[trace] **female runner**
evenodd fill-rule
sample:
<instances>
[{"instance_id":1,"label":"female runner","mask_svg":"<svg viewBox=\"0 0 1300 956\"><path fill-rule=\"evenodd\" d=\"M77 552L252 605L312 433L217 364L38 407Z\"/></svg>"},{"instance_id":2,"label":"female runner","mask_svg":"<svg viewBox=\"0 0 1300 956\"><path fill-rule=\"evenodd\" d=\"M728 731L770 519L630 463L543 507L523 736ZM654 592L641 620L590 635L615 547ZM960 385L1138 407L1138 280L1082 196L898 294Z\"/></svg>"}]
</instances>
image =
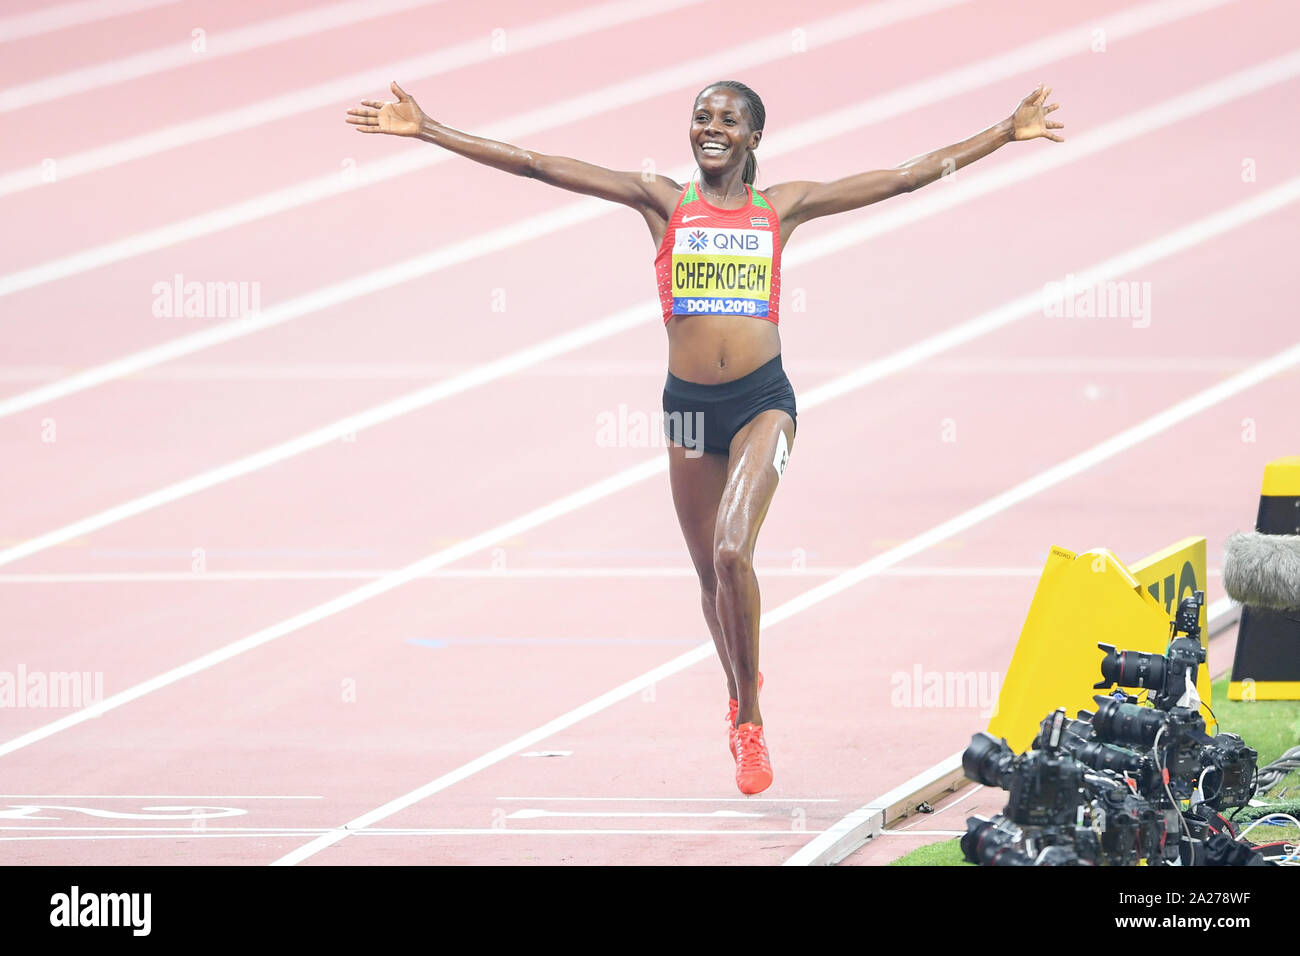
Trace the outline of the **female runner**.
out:
<instances>
[{"instance_id":1,"label":"female runner","mask_svg":"<svg viewBox=\"0 0 1300 956\"><path fill-rule=\"evenodd\" d=\"M689 137L699 176L685 187L665 177L614 171L570 158L542 154L454 130L428 117L394 81L395 102L365 101L346 116L357 131L415 137L495 168L632 207L644 217L657 250L655 266L669 346L668 373L663 398L672 494L681 529L700 582L703 611L725 674L729 693L728 729L737 785L746 794L762 793L774 779L759 707L759 590L752 563L757 537L795 440L796 398L781 365L779 330L780 256L796 226L816 218L856 209L928 184L987 155L1008 142L1044 137L1060 143L1063 124L1046 119L1059 105L1045 105L1051 90L1041 85L1024 98L1010 117L959 143L917 157L893 168L868 171L827 183L795 181L755 190L756 158L766 119L761 99L744 84L726 80L707 87L694 99Z\"/></svg>"}]
</instances>

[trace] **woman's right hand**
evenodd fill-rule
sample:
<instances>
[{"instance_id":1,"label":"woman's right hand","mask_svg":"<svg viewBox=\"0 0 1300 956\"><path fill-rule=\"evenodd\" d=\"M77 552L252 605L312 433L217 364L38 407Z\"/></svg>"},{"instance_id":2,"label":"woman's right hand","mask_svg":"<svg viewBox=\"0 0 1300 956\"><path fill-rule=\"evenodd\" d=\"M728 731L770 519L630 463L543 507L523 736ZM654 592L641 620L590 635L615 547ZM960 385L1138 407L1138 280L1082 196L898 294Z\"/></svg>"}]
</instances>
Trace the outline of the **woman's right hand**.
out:
<instances>
[{"instance_id":1,"label":"woman's right hand","mask_svg":"<svg viewBox=\"0 0 1300 956\"><path fill-rule=\"evenodd\" d=\"M398 98L397 102L362 101L362 106L349 109L346 120L361 133L385 133L403 136L419 136L428 118L413 99L394 81L391 85L391 90Z\"/></svg>"}]
</instances>

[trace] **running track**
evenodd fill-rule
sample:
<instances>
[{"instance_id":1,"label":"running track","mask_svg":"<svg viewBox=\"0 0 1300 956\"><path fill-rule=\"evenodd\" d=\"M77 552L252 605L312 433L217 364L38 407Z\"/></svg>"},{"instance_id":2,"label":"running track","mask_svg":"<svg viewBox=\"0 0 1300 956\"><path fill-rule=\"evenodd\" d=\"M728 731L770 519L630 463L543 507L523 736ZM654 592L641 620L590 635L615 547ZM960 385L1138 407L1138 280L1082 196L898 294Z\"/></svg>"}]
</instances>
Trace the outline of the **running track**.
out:
<instances>
[{"instance_id":1,"label":"running track","mask_svg":"<svg viewBox=\"0 0 1300 956\"><path fill-rule=\"evenodd\" d=\"M1270 0L1056 3L1032 12L1012 0L803 4L698 0L557 5L425 3L321 7L358 21L310 31L291 15L313 7L184 1L57 28L19 19L42 5L26 0L0 18L0 105L22 116L0 168L4 263L0 283L0 496L0 671L102 673L100 708L0 708L0 852L8 863L780 863L835 819L955 751L986 722L977 707L893 708L891 675L922 669L997 674L1005 667L1047 547L1108 547L1130 561L1188 534L1206 534L1215 567L1226 534L1251 523L1263 462L1296 451L1297 342L1287 261L1296 236L1300 144L1281 107L1300 95L1300 14ZM784 356L801 402L799 438L758 547L764 610L764 710L777 781L759 800L736 793L723 730L724 684L703 643L696 588L673 515L655 422L666 356L638 217L392 139L358 136L342 122L346 107L398 78L436 119L620 168L689 173L682 125L691 96L716 73L735 74L763 94L769 113L760 184L888 166L993 123L1041 79L1054 87L1067 142L1018 144L918 194L800 229L786 258ZM1150 316L1049 317L1036 302L1045 285L1103 264L1101 277L1149 290ZM155 283L258 282L263 323L154 315ZM605 443L601 421L630 426ZM208 49L183 58L198 28ZM1162 428L1132 429L1172 408Z\"/></svg>"}]
</instances>

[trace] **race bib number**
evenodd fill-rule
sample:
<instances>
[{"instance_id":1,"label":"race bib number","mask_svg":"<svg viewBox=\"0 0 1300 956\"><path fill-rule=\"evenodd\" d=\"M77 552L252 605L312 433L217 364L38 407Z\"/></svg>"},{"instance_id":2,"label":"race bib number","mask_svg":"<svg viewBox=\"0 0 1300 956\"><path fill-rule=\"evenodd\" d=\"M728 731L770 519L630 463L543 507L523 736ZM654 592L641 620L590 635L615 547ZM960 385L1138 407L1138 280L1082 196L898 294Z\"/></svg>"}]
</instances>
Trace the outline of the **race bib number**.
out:
<instances>
[{"instance_id":1,"label":"race bib number","mask_svg":"<svg viewBox=\"0 0 1300 956\"><path fill-rule=\"evenodd\" d=\"M673 314L736 314L767 317L771 284L772 233L760 230L712 228L687 229L679 228L676 234L671 266Z\"/></svg>"}]
</instances>

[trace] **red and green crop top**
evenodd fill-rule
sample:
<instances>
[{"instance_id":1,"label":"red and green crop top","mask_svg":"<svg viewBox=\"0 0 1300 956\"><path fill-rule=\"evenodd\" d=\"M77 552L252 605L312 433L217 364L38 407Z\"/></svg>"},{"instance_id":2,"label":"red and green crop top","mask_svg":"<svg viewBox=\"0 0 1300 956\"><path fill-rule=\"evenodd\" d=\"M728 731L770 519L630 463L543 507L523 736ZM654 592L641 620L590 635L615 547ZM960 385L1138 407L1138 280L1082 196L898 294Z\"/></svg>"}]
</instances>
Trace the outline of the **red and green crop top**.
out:
<instances>
[{"instance_id":1,"label":"red and green crop top","mask_svg":"<svg viewBox=\"0 0 1300 956\"><path fill-rule=\"evenodd\" d=\"M698 314L737 314L767 319L775 324L779 322L780 271L780 234L778 216L762 193L747 185L750 201L746 206L732 210L720 209L707 203L693 182L686 187L669 222L654 262L665 325L675 316Z\"/></svg>"}]
</instances>

